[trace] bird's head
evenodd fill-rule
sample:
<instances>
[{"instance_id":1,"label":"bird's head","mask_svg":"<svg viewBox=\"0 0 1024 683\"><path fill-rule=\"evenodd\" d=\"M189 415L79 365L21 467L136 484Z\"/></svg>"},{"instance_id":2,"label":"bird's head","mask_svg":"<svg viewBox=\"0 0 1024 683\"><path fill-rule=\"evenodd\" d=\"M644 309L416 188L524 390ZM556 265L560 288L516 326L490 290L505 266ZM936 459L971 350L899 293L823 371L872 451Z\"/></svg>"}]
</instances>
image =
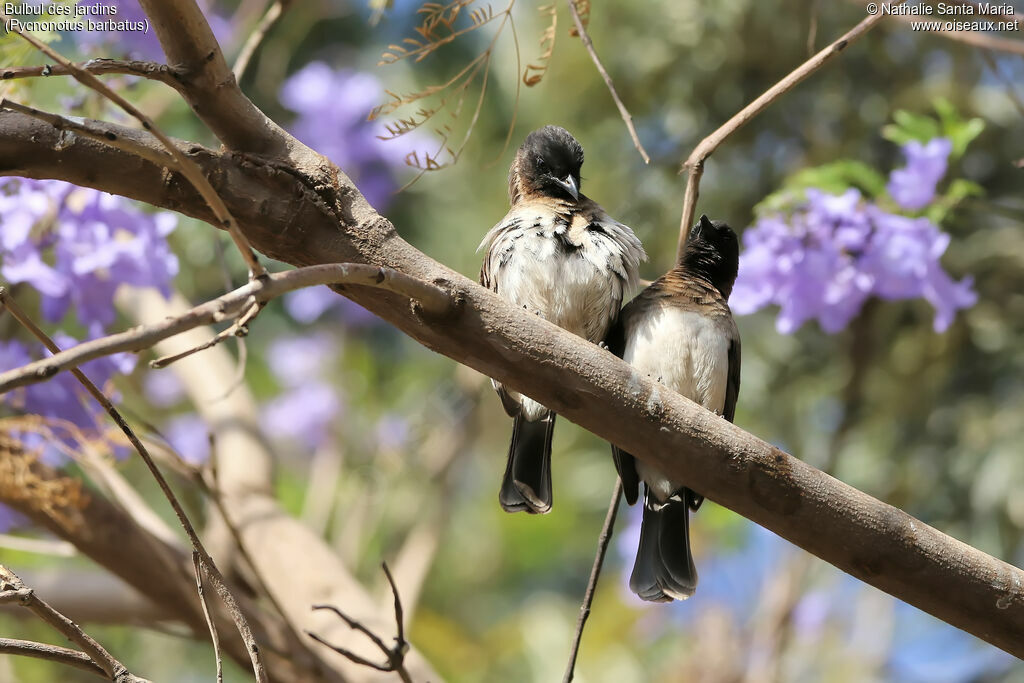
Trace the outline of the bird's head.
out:
<instances>
[{"instance_id":1,"label":"bird's head","mask_svg":"<svg viewBox=\"0 0 1024 683\"><path fill-rule=\"evenodd\" d=\"M731 292L738 273L739 247L737 236L728 224L723 221L711 221L703 214L688 236L681 264L687 272L703 277L719 290L727 300Z\"/></svg>"},{"instance_id":2,"label":"bird's head","mask_svg":"<svg viewBox=\"0 0 1024 683\"><path fill-rule=\"evenodd\" d=\"M575 202L579 200L580 186L580 173L584 158L582 146L568 131L558 126L548 125L529 134L517 152L512 168L510 188L514 202L517 197L544 196Z\"/></svg>"}]
</instances>

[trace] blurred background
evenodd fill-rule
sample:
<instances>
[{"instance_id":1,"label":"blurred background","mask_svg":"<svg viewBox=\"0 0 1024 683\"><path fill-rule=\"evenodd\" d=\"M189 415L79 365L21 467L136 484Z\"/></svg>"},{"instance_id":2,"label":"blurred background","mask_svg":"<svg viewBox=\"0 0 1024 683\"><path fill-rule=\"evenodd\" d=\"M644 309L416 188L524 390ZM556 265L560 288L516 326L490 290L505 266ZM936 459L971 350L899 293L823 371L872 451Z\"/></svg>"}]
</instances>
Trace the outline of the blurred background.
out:
<instances>
[{"instance_id":1,"label":"blurred background","mask_svg":"<svg viewBox=\"0 0 1024 683\"><path fill-rule=\"evenodd\" d=\"M900 293L874 282L786 318L788 301L831 277L740 268L749 288L768 293L736 319L745 345L737 425L965 542L1018 566L1024 563L1024 241L1022 196L1024 63L1020 55L982 49L888 19L726 141L706 164L697 211L730 222L750 249L782 258L749 236L788 225L800 250L834 239L843 225L880 225L895 215L919 221L922 269ZM698 142L793 68L866 16L860 3L657 0L593 4L587 28L652 160L645 166L560 2L548 44L541 44L553 10L524 2L490 6L494 18L416 61L387 46L409 37L426 42L419 2L312 0L291 7L259 47L241 84L267 114L342 167L406 240L432 257L475 279L480 238L507 211L507 170L516 146L528 132L549 122L567 127L584 145L583 191L636 231L651 256L641 275L653 280L673 263L684 185L679 166ZM267 307L240 351L246 374L232 392L248 392L259 404L267 441L277 458L276 486L282 503L328 539L359 579L380 590L382 559L415 579L406 603L410 641L451 681L559 681L615 477L606 443L562 419L554 439L554 510L544 517L504 514L495 500L511 428L486 378L424 349L356 305L321 288L293 293ZM1024 666L1005 653L853 579L709 500L692 519L693 550L702 581L693 599L669 605L645 605L628 592L639 512L623 506L576 667L579 681L992 681L1024 679ZM81 340L135 324L112 295L141 285L202 302L245 280L245 268L223 235L192 220L57 184L2 180L2 276L53 331ZM157 371L129 358L94 367L154 438L192 464L209 458L208 429L175 367ZM78 470L68 456L85 444L113 455L122 474L148 496L155 489L142 467L112 440L94 408L83 408L71 383L44 385L3 398L5 420L36 414L73 423L82 434L36 437L44 459ZM85 629L152 680L209 680L209 646L162 632L103 623L100 616ZM49 540L5 508L2 561L32 576L85 581L100 571L56 542L29 552L25 540ZM159 84L109 78L175 136L217 146L176 94ZM71 80L34 79L6 85L6 95L48 110L122 120ZM53 46L77 58L127 55L160 60L152 34L63 34ZM208 16L231 61L259 19L266 2L207 2ZM457 117L458 80L444 110L418 130L390 141L387 127L439 102L406 96L455 77L472 64ZM0 681L79 680L47 662L0 658ZM40 353L7 317L0 322L4 371ZM46 628L0 612L0 633L43 640ZM7 37L0 51L3 65L42 63ZM845 209L807 204L806 186L851 199ZM914 156L936 137L952 141L929 166ZM58 225L47 237L13 228L45 216ZM957 302L940 322L934 283ZM925 187L921 201L899 198L900 181ZM201 495L186 496L196 517L205 515ZM451 25L472 27L471 3ZM394 101L402 105L367 121L373 108ZM834 258L856 258L859 252L843 247ZM421 174L407 164L445 166ZM83 254L110 254L91 266ZM229 680L248 679L231 663ZM849 295L858 302L829 315ZM123 17L140 10L121 2Z\"/></svg>"}]
</instances>

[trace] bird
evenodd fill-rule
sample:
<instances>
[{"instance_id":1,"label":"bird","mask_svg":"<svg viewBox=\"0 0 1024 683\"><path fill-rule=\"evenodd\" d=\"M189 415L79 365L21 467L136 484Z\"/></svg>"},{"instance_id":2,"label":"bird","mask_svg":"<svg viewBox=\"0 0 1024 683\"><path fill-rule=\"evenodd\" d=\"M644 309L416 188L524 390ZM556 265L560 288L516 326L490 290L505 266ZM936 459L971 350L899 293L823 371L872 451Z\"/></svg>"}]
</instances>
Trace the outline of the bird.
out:
<instances>
[{"instance_id":1,"label":"bird","mask_svg":"<svg viewBox=\"0 0 1024 683\"><path fill-rule=\"evenodd\" d=\"M741 342L727 301L738 273L738 239L726 222L712 221L703 214L685 242L684 252L674 268L640 292L623 309L606 342L609 349L640 372L732 422L734 418L740 383ZM613 456L628 504L633 505L639 497L641 481L645 487L639 545L629 584L632 591L645 601L662 602L688 599L695 591L698 579L689 543L689 512L697 510L704 498L679 481L613 445Z\"/></svg>"},{"instance_id":2,"label":"bird","mask_svg":"<svg viewBox=\"0 0 1024 683\"><path fill-rule=\"evenodd\" d=\"M594 343L601 344L616 319L625 295L636 289L640 264L648 257L633 230L609 216L600 205L582 193L580 172L585 157L581 144L563 127L549 125L529 133L517 151L509 171L510 210L484 237L477 251L484 251L479 282L510 302ZM492 380L505 412L515 420L498 502L506 512L548 513L552 505L551 472L551 443L556 414L536 401Z\"/></svg>"}]
</instances>

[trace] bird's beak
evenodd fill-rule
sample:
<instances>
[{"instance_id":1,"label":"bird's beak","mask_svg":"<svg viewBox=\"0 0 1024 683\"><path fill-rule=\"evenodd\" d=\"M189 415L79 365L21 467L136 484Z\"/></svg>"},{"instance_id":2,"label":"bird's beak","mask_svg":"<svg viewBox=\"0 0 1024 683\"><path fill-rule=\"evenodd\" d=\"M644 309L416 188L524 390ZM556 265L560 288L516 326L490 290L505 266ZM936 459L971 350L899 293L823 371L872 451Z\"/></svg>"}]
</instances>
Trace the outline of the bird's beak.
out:
<instances>
[{"instance_id":1,"label":"bird's beak","mask_svg":"<svg viewBox=\"0 0 1024 683\"><path fill-rule=\"evenodd\" d=\"M561 187L572 196L574 201L578 201L579 195L578 186L573 176L571 174L562 179L555 179L555 183Z\"/></svg>"}]
</instances>

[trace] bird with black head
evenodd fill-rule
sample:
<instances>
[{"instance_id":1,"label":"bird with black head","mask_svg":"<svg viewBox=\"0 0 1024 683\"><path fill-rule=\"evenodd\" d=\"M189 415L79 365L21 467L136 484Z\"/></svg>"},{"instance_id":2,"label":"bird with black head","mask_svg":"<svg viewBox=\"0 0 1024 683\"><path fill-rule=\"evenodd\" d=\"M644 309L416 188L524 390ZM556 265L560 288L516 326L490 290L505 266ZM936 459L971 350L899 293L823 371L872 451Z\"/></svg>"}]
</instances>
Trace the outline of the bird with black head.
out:
<instances>
[{"instance_id":1,"label":"bird with black head","mask_svg":"<svg viewBox=\"0 0 1024 683\"><path fill-rule=\"evenodd\" d=\"M582 147L568 131L558 126L547 126L529 134L516 153L509 175L510 211L486 234L479 248L485 251L479 282L512 303L594 343L601 343L617 316L625 294L637 285L639 264L647 257L632 229L610 217L597 203L582 194L580 173L584 158ZM545 406L495 381L494 386L506 411L515 421L498 502L509 512L547 513L551 508L551 444L555 414Z\"/></svg>"},{"instance_id":2,"label":"bird with black head","mask_svg":"<svg viewBox=\"0 0 1024 683\"><path fill-rule=\"evenodd\" d=\"M728 224L702 216L687 238L682 257L673 269L647 287L625 306L607 341L609 349L649 377L732 422L740 385L740 337L727 302L738 272L738 239ZM640 541L630 581L631 590L644 600L659 602L687 599L696 590L697 576L689 542L689 511L696 511L704 499L685 485L615 446L611 447L628 504L634 504L644 483L644 502Z\"/></svg>"}]
</instances>

